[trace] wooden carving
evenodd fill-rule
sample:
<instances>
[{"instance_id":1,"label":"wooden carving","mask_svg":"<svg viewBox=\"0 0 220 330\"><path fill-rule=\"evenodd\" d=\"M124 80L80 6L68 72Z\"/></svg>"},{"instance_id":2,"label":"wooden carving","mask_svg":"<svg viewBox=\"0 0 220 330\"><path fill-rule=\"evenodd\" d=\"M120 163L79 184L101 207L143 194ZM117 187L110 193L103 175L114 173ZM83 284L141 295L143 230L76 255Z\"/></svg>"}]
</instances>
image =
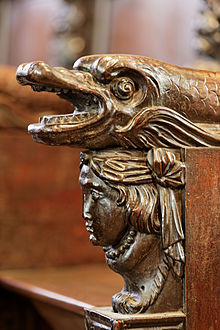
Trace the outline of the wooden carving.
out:
<instances>
[{"instance_id":1,"label":"wooden carving","mask_svg":"<svg viewBox=\"0 0 220 330\"><path fill-rule=\"evenodd\" d=\"M182 282L185 258L183 244L184 236L181 207L181 193L184 186L184 165L180 147L201 147L220 146L220 136L218 132L220 120L220 74L218 73L181 68L143 57L127 55L94 55L79 59L71 71L64 68L53 68L43 62L35 62L21 65L17 71L17 79L23 85L30 85L34 91L46 91L55 93L60 97L70 102L74 107L73 113L55 116L43 116L37 124L29 125L29 131L35 141L50 145L66 145L86 148L91 150L82 154L80 182L83 190L83 212L91 242L104 247L107 262L110 268L122 275L124 279L124 289L113 296L113 311L128 314L148 312L158 312L177 311L183 307L183 293Z\"/></svg>"},{"instance_id":2,"label":"wooden carving","mask_svg":"<svg viewBox=\"0 0 220 330\"><path fill-rule=\"evenodd\" d=\"M182 305L182 298L181 279L183 274L184 254L182 243L184 236L182 228L180 213L176 202L175 191L183 187L183 164L175 159L175 155L171 152L163 149L151 149L147 152L131 150L127 151L119 149L110 149L102 151L93 151L82 154L80 181L83 193L83 215L86 221L86 227L90 234L90 239L93 244L104 246L107 262L110 268L124 276L124 289L113 296L113 308L115 312L126 313L138 313L146 311L157 299L166 283L171 268L174 278L169 277L169 286L172 282L172 289L175 294L175 299L172 293L165 306L158 305L154 310L178 310ZM175 287L180 286L180 291Z\"/></svg>"},{"instance_id":3,"label":"wooden carving","mask_svg":"<svg viewBox=\"0 0 220 330\"><path fill-rule=\"evenodd\" d=\"M210 72L181 68L143 57L119 55L96 55L81 58L76 62L72 71L62 68L53 68L43 62L35 62L21 65L17 71L17 80L24 85L29 85L36 91L47 91L56 93L61 97L72 103L75 109L73 113L59 116L43 116L38 124L30 125L29 130L35 141L51 145L69 145L92 149L121 146L127 148L149 149L151 147L172 147L176 148L188 146L220 146L220 136L215 134L215 123L220 123L220 107L219 103L220 89L220 73Z\"/></svg>"}]
</instances>

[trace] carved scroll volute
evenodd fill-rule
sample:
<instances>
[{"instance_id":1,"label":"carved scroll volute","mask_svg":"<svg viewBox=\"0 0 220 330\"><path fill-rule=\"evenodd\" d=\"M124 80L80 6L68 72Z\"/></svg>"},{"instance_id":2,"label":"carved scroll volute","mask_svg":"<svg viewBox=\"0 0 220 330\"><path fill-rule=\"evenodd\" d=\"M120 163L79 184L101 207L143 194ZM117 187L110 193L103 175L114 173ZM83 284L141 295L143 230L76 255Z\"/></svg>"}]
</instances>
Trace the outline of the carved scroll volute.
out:
<instances>
[{"instance_id":1,"label":"carved scroll volute","mask_svg":"<svg viewBox=\"0 0 220 330\"><path fill-rule=\"evenodd\" d=\"M121 292L113 296L113 310L122 313L139 313L145 311L157 302L158 295L163 295L163 288L166 284L170 268L172 272L168 281L179 281L183 275L184 253L182 242L184 238L182 227L181 214L176 199L175 190L180 190L184 186L183 175L184 164L176 160L173 152L162 149L152 149L147 152L132 150L111 149L101 151L82 153L80 182L82 186L84 199L84 214L87 229L90 233L90 239L93 244L104 246L107 262L110 268L124 276L124 287Z\"/></svg>"}]
</instances>

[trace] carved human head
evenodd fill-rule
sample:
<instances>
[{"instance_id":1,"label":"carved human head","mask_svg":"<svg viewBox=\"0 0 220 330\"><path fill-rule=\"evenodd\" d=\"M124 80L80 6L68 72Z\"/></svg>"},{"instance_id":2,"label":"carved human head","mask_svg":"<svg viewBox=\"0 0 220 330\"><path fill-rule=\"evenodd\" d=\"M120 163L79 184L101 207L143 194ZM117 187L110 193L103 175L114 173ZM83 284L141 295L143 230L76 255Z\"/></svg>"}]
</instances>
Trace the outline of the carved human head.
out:
<instances>
[{"instance_id":1,"label":"carved human head","mask_svg":"<svg viewBox=\"0 0 220 330\"><path fill-rule=\"evenodd\" d=\"M161 235L162 247L175 273L181 275L183 262L184 264L184 254L182 250L181 242L184 238L177 205L175 201L175 195L174 190L183 186L183 168L181 163L175 159L175 155L162 149L152 149L147 152L138 150L109 149L101 151L90 151L82 153L80 182L83 188L84 208L84 216L86 220L87 230L90 231L90 239L96 245L107 246L117 244L130 227L141 233ZM169 198L170 200L170 208L168 213L164 206Z\"/></svg>"},{"instance_id":2,"label":"carved human head","mask_svg":"<svg viewBox=\"0 0 220 330\"><path fill-rule=\"evenodd\" d=\"M89 221L91 209L91 202L90 205L90 213L87 208L89 196L85 196L86 191L90 192L91 198L96 201L101 198L108 197L108 201L113 200L113 204L104 203L105 213L108 211L108 207L111 206L111 222L114 222L118 230L122 235L128 226L134 227L137 231L148 234L153 233L160 234L160 224L158 216L158 192L156 187L152 180L151 170L146 163L146 152L138 151L127 151L118 149L95 152L87 152L82 154L81 171L80 182L83 188L84 194L84 217ZM95 242L93 235L90 235L94 244ZM109 221L106 231L108 231L110 225ZM99 221L104 221L104 213L103 218ZM119 214L115 214L117 209ZM110 242L112 244L118 242ZM86 186L89 188L87 191Z\"/></svg>"}]
</instances>

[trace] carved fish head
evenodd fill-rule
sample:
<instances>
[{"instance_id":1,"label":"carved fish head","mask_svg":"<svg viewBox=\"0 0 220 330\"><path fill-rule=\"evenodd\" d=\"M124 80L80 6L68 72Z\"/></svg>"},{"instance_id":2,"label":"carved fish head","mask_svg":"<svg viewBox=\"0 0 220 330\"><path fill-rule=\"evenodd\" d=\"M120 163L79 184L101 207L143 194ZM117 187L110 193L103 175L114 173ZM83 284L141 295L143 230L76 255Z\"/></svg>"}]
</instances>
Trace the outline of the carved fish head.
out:
<instances>
[{"instance_id":1,"label":"carved fish head","mask_svg":"<svg viewBox=\"0 0 220 330\"><path fill-rule=\"evenodd\" d=\"M73 105L73 113L64 115L50 116L45 116L39 119L39 123L29 125L29 131L35 141L51 145L64 145L79 146L87 148L100 148L114 146L118 146L119 142L116 138L115 131L126 125L143 107L150 106L157 103L159 93L159 89L156 81L153 76L138 68L137 63L140 63L140 57L121 55L94 55L80 58L74 65L73 70L57 67L54 68L43 62L39 61L20 65L17 70L17 79L21 85L30 85L35 92L46 91L55 93L60 97L65 99Z\"/></svg>"},{"instance_id":2,"label":"carved fish head","mask_svg":"<svg viewBox=\"0 0 220 330\"><path fill-rule=\"evenodd\" d=\"M55 93L60 97L70 102L73 106L73 112L65 115L47 116L40 118L39 123L30 125L29 131L36 142L52 145L66 145L91 149L97 149L109 147L118 147L146 149L153 147L215 146L220 146L220 137L201 129L194 122L200 117L195 107L202 108L201 101L198 97L198 86L195 94L195 89L178 85L181 76L192 83L192 77L199 79L206 73L177 67L144 57L129 55L93 55L80 58L75 63L72 70L58 67L54 68L43 62L39 61L20 65L17 71L17 79L21 85L30 85L34 91L46 91ZM210 119L210 105L202 99L204 110L201 115L205 121Z\"/></svg>"}]
</instances>

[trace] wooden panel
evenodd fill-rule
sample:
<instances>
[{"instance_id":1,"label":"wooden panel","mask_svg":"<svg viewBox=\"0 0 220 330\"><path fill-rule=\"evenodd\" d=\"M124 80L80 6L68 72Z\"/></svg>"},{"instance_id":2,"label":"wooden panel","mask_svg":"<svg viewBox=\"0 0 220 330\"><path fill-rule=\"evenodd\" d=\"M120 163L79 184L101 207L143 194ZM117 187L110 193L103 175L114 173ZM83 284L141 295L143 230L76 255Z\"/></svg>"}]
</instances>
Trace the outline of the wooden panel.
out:
<instances>
[{"instance_id":1,"label":"wooden panel","mask_svg":"<svg viewBox=\"0 0 220 330\"><path fill-rule=\"evenodd\" d=\"M185 191L186 205L186 300L187 322L187 330L191 330L198 329L202 330L213 329L219 329L220 319L220 222L220 149L209 148L207 149L201 148L193 149L186 149L186 187Z\"/></svg>"},{"instance_id":2,"label":"wooden panel","mask_svg":"<svg viewBox=\"0 0 220 330\"><path fill-rule=\"evenodd\" d=\"M79 150L67 148L50 147L34 143L28 134L18 131L1 131L0 136L0 241L0 268L24 267L74 264L93 261L104 261L104 255L101 247L91 247L81 214L81 191L78 183L79 167Z\"/></svg>"}]
</instances>

